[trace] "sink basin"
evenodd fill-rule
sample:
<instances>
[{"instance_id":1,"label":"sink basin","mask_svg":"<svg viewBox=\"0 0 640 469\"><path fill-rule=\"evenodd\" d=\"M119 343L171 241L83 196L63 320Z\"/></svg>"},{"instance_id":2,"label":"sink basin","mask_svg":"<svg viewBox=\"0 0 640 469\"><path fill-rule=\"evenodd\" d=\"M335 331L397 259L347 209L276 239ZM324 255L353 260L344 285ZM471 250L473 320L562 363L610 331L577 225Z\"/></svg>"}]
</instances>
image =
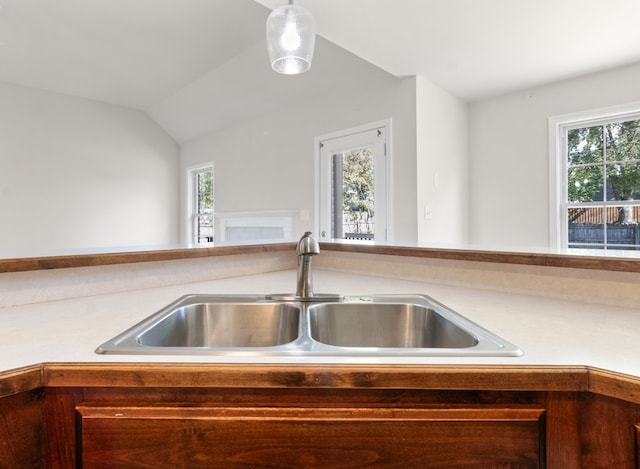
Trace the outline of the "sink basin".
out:
<instances>
[{"instance_id":1,"label":"sink basin","mask_svg":"<svg viewBox=\"0 0 640 469\"><path fill-rule=\"evenodd\" d=\"M326 344L343 347L410 348L469 348L478 344L478 338L442 316L433 309L420 304L348 303L331 303L315 305L309 309L309 320L310 334L313 339Z\"/></svg>"},{"instance_id":2,"label":"sink basin","mask_svg":"<svg viewBox=\"0 0 640 469\"><path fill-rule=\"evenodd\" d=\"M280 345L293 341L298 337L299 319L299 308L289 304L239 303L196 303L179 307L141 334L136 341L141 345L160 347L264 347Z\"/></svg>"},{"instance_id":3,"label":"sink basin","mask_svg":"<svg viewBox=\"0 0 640 469\"><path fill-rule=\"evenodd\" d=\"M96 353L153 354L196 354L216 352L223 353L240 353L246 350L258 350L262 351L280 347L286 349L287 344L298 339L300 332L300 306L296 303L266 301L264 296L244 295L229 296L213 295L187 295L177 300L99 347Z\"/></svg>"},{"instance_id":4,"label":"sink basin","mask_svg":"<svg viewBox=\"0 0 640 469\"><path fill-rule=\"evenodd\" d=\"M425 295L382 295L348 296L338 301L334 299L314 302L277 299L256 295L196 295L184 296L98 347L96 353L181 355L185 354L276 356L392 356L399 357L422 356L519 356L523 353L517 347Z\"/></svg>"}]
</instances>

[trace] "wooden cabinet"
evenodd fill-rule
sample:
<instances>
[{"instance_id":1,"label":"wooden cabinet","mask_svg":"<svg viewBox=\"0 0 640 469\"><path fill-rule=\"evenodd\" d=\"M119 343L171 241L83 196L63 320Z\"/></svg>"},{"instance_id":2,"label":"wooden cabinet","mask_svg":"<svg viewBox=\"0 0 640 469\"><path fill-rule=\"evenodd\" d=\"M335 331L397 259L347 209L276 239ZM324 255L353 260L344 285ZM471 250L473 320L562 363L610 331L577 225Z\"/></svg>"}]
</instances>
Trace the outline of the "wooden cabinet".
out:
<instances>
[{"instance_id":1,"label":"wooden cabinet","mask_svg":"<svg viewBox=\"0 0 640 469\"><path fill-rule=\"evenodd\" d=\"M544 467L544 443L543 408L427 408L423 409L393 408L187 407L113 407L79 406L80 438L79 456L85 469L122 467L135 468L235 468L258 467L297 468L343 468L364 467L381 468L404 467L439 468L445 467L532 468Z\"/></svg>"},{"instance_id":2,"label":"wooden cabinet","mask_svg":"<svg viewBox=\"0 0 640 469\"><path fill-rule=\"evenodd\" d=\"M42 393L40 389L17 393L0 399L0 469L35 469L44 467L45 456L44 451L44 443L45 435Z\"/></svg>"},{"instance_id":3,"label":"wooden cabinet","mask_svg":"<svg viewBox=\"0 0 640 469\"><path fill-rule=\"evenodd\" d=\"M574 469L638 469L640 461L636 453L636 438L635 429L640 416L638 405L633 403L587 392L559 393L555 392L546 394L545 403L547 419L547 462L549 468Z\"/></svg>"},{"instance_id":4,"label":"wooden cabinet","mask_svg":"<svg viewBox=\"0 0 640 469\"><path fill-rule=\"evenodd\" d=\"M635 427L635 439L636 443L635 448L635 453L636 467L640 467L640 424L636 424Z\"/></svg>"},{"instance_id":5,"label":"wooden cabinet","mask_svg":"<svg viewBox=\"0 0 640 469\"><path fill-rule=\"evenodd\" d=\"M37 368L24 381L17 371L0 384L0 468L25 468L70 469L76 468L241 467L328 467L431 468L481 467L485 468L638 469L640 460L640 380L598 371L588 376L558 368L529 369L481 368L422 368L379 371L345 367L340 369L254 366L243 369L229 366L193 367L116 365L108 373L104 365L46 366L43 377Z\"/></svg>"},{"instance_id":6,"label":"wooden cabinet","mask_svg":"<svg viewBox=\"0 0 640 469\"><path fill-rule=\"evenodd\" d=\"M639 413L637 404L584 391L518 392L390 389L292 388L231 387L227 388L193 387L189 388L129 387L46 388L47 442L47 468L158 468L243 467L312 468L327 467L432 468L480 467L487 468L636 469Z\"/></svg>"},{"instance_id":7,"label":"wooden cabinet","mask_svg":"<svg viewBox=\"0 0 640 469\"><path fill-rule=\"evenodd\" d=\"M636 469L640 461L636 456L636 448L635 427L638 421L638 406L624 401L590 393L581 393L580 398L580 404L576 428L581 445L581 467L585 468L602 469L614 468L619 469Z\"/></svg>"}]
</instances>

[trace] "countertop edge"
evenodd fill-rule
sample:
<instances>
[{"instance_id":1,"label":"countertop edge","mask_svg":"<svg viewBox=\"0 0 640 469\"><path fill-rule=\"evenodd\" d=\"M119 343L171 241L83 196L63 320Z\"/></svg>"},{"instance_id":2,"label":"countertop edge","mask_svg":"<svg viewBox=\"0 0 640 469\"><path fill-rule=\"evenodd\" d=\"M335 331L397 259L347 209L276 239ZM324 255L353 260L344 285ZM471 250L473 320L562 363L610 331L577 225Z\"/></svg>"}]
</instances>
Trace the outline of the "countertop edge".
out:
<instances>
[{"instance_id":1,"label":"countertop edge","mask_svg":"<svg viewBox=\"0 0 640 469\"><path fill-rule=\"evenodd\" d=\"M266 364L114 363L43 363L0 372L0 398L45 387L154 387L323 388L453 390L590 392L640 404L640 378L595 367L583 366L550 365L546 366L526 365L509 366L497 365L381 365Z\"/></svg>"},{"instance_id":2,"label":"countertop edge","mask_svg":"<svg viewBox=\"0 0 640 469\"><path fill-rule=\"evenodd\" d=\"M43 381L44 386L116 386L223 387L303 387L405 389L449 389L468 390L477 388L499 390L586 390L586 367L519 365L414 365L312 364L194 364L156 363L152 364L120 363L51 363L44 364Z\"/></svg>"},{"instance_id":3,"label":"countertop edge","mask_svg":"<svg viewBox=\"0 0 640 469\"><path fill-rule=\"evenodd\" d=\"M411 246L398 246L378 244L364 244L329 242L321 242L321 247L327 251L350 252L437 259L541 266L640 273L640 260L631 258L596 256L580 256L565 254L499 251L476 249L460 249ZM103 253L0 259L0 273L94 266L100 266L197 258L271 252L291 251L295 249L295 243L284 242L268 244L252 244L232 246L219 246L108 253Z\"/></svg>"},{"instance_id":4,"label":"countertop edge","mask_svg":"<svg viewBox=\"0 0 640 469\"><path fill-rule=\"evenodd\" d=\"M0 397L47 387L184 387L333 388L514 391L587 391L640 404L640 378L588 366L543 366L527 365L513 366L495 365L388 365L252 364L98 363L41 363L0 373Z\"/></svg>"},{"instance_id":5,"label":"countertop edge","mask_svg":"<svg viewBox=\"0 0 640 469\"><path fill-rule=\"evenodd\" d=\"M262 253L268 252L295 251L295 243L288 242L284 243L246 245L187 248L107 253L84 254L20 258L0 259L0 273L6 273L69 268L101 266L190 259Z\"/></svg>"}]
</instances>

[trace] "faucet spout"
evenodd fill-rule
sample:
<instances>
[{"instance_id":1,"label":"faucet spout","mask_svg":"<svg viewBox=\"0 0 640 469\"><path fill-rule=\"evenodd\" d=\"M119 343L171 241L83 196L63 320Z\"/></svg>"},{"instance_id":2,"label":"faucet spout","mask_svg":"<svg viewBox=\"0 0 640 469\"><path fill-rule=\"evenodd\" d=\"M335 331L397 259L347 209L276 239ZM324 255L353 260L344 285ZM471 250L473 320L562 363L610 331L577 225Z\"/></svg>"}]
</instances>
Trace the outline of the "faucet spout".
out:
<instances>
[{"instance_id":1,"label":"faucet spout","mask_svg":"<svg viewBox=\"0 0 640 469\"><path fill-rule=\"evenodd\" d=\"M319 244L316 238L312 236L312 232L306 231L299 241L296 252L298 256L311 255L316 255L320 253L320 249Z\"/></svg>"},{"instance_id":2,"label":"faucet spout","mask_svg":"<svg viewBox=\"0 0 640 469\"><path fill-rule=\"evenodd\" d=\"M270 300L285 301L317 302L324 301L339 301L343 298L340 294L326 293L314 293L313 288L312 265L312 257L320 253L319 241L313 236L311 232L305 232L301 239L300 239L296 248L296 253L298 257L297 272L297 286L295 296L292 293L267 295L266 298Z\"/></svg>"},{"instance_id":3,"label":"faucet spout","mask_svg":"<svg viewBox=\"0 0 640 469\"><path fill-rule=\"evenodd\" d=\"M298 244L296 251L298 256L297 283L296 296L303 298L309 298L314 296L313 289L312 266L312 256L319 254L320 252L319 244L316 238L313 237L311 232L305 232Z\"/></svg>"}]
</instances>

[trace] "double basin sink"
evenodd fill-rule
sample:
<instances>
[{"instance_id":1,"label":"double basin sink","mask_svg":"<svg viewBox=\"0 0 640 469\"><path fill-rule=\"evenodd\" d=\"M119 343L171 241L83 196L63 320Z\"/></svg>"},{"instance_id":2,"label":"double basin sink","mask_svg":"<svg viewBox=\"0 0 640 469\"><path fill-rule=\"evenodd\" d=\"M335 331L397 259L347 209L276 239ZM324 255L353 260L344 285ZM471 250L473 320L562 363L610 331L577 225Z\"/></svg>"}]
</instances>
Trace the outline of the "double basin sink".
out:
<instances>
[{"instance_id":1,"label":"double basin sink","mask_svg":"<svg viewBox=\"0 0 640 469\"><path fill-rule=\"evenodd\" d=\"M250 295L186 295L99 347L96 353L194 355L333 356L519 356L523 353L515 346L425 295L385 295L351 296L326 301L274 300L264 296Z\"/></svg>"}]
</instances>

